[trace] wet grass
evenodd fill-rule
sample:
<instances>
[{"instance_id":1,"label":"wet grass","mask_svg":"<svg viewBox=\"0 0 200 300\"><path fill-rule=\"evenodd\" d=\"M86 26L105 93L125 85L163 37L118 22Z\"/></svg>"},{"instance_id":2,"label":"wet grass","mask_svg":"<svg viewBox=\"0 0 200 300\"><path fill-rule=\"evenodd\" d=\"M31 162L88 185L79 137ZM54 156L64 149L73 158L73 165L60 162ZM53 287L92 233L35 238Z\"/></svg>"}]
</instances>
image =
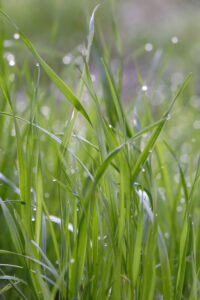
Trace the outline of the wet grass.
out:
<instances>
[{"instance_id":1,"label":"wet grass","mask_svg":"<svg viewBox=\"0 0 200 300\"><path fill-rule=\"evenodd\" d=\"M0 11L2 25L0 35L0 168L0 223L2 230L0 238L0 294L3 299L173 299L199 299L199 245L200 241L199 226L199 186L200 167L198 143L199 119L199 104L191 74L171 76L167 67L173 53L175 37L163 54L157 52L152 56L150 72L151 80L143 79L137 59L141 52L140 46L136 56L128 58L134 65L139 83L133 96L124 102L122 97L124 65L123 46L114 16L112 20L112 47L105 42L100 27L95 35L94 21L97 6L91 16L88 28L87 47L79 49L78 61L75 53L69 53L63 59L64 65L58 75L31 42L4 12ZM12 23L14 37L8 52L6 30L7 23ZM19 48L28 54L23 61L16 61ZM115 47L115 64L113 68L112 51ZM153 51L149 44L142 50ZM173 88L168 84L171 77Z\"/></svg>"}]
</instances>

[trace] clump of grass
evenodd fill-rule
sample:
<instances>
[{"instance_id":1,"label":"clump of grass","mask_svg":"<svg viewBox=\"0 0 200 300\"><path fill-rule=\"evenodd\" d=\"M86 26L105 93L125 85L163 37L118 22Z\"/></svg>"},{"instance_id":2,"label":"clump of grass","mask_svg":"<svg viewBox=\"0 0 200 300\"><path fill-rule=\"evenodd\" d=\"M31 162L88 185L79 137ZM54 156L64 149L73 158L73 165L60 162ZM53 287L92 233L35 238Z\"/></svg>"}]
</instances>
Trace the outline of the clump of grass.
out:
<instances>
[{"instance_id":1,"label":"clump of grass","mask_svg":"<svg viewBox=\"0 0 200 300\"><path fill-rule=\"evenodd\" d=\"M128 110L121 98L123 82L123 49L116 23L113 17L113 42L119 55L117 76L112 71L110 64L111 51L102 38L95 40L93 48L94 62L99 73L100 79L97 85L93 83L90 60L94 36L94 22L95 8L90 19L87 50L77 82L77 89L76 93L61 79L41 56L30 41L4 12L0 11L2 17L6 17L11 22L21 39L20 43L27 46L37 62L37 66L30 67L26 60L22 65L22 72L16 64L13 69L15 80L10 82L11 71L6 59L3 44L5 40L5 33L2 29L0 43L1 59L0 84L2 93L0 107L0 145L2 153L0 160L1 171L0 175L1 185L0 197L1 213L4 217L0 221L5 230L0 239L1 256L0 293L3 298L16 299L119 299L199 299L199 225L198 214L199 210L197 186L200 174L199 161L190 154L188 170L183 168L175 152L175 148L171 140L163 135L174 129L170 118L175 102L184 96L184 90L191 76L187 76L163 112L157 110L157 120L152 111L144 88L140 91L132 109ZM155 88L159 82L167 58L163 58L159 65ZM20 114L18 110L19 94L21 90L22 104L26 106ZM143 79L137 66L138 80L143 87ZM178 182L174 180L175 169L179 177ZM62 92L61 100L58 100L58 90ZM69 67L68 76L74 71ZM84 102L86 93L89 103Z\"/></svg>"}]
</instances>

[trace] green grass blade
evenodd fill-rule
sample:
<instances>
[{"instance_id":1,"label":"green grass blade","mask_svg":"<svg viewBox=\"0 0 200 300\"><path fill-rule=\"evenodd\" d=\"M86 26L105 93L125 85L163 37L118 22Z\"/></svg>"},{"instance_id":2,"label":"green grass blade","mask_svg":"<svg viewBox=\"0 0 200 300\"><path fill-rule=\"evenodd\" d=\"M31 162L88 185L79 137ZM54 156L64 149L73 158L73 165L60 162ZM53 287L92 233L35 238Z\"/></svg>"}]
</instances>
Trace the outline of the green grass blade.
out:
<instances>
[{"instance_id":1,"label":"green grass blade","mask_svg":"<svg viewBox=\"0 0 200 300\"><path fill-rule=\"evenodd\" d=\"M1 10L0 9L0 13L7 18L7 19L15 28L18 32L25 44L35 57L40 64L43 69L52 81L60 90L63 94L72 104L83 116L88 122L92 125L91 121L86 111L78 99L67 85L55 72L42 58L34 47L33 45L24 35L19 29L18 27L11 19L6 13Z\"/></svg>"}]
</instances>

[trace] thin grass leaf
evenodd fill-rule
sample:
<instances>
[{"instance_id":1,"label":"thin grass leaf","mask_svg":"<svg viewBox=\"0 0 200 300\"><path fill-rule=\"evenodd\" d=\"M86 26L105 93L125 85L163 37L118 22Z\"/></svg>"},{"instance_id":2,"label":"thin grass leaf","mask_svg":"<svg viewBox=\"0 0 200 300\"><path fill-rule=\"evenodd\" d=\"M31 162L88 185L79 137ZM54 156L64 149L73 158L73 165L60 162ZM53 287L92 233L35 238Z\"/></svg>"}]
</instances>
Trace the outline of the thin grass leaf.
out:
<instances>
[{"instance_id":1,"label":"thin grass leaf","mask_svg":"<svg viewBox=\"0 0 200 300\"><path fill-rule=\"evenodd\" d=\"M72 104L83 116L90 124L92 126L91 120L90 119L86 111L78 99L73 93L69 87L66 84L55 72L42 58L34 47L33 45L24 35L19 29L18 27L4 11L0 10L0 12L15 28L18 32L25 44L35 57L40 64L43 69L50 78L63 94Z\"/></svg>"},{"instance_id":2,"label":"thin grass leaf","mask_svg":"<svg viewBox=\"0 0 200 300\"><path fill-rule=\"evenodd\" d=\"M139 221L138 225L136 238L134 250L133 259L133 278L132 276L133 284L133 288L135 288L137 279L138 279L140 267L141 265L141 255L142 249L143 231L143 212L141 209L141 213L139 217Z\"/></svg>"},{"instance_id":3,"label":"thin grass leaf","mask_svg":"<svg viewBox=\"0 0 200 300\"><path fill-rule=\"evenodd\" d=\"M0 202L3 212L5 219L9 228L10 232L13 242L14 245L16 250L19 252L23 251L23 246L22 242L20 238L20 235L16 226L14 218L13 218L3 200L0 197Z\"/></svg>"}]
</instances>

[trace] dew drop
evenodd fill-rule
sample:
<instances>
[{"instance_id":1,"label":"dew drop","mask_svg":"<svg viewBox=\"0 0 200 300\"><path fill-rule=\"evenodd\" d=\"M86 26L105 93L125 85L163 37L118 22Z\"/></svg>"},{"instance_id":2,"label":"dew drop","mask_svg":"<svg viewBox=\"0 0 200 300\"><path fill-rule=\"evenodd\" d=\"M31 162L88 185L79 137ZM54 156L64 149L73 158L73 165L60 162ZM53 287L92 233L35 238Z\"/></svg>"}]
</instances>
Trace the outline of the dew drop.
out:
<instances>
[{"instance_id":1,"label":"dew drop","mask_svg":"<svg viewBox=\"0 0 200 300\"><path fill-rule=\"evenodd\" d=\"M64 65L70 64L70 63L72 59L72 55L70 54L66 55L65 55L62 60L63 64L66 64Z\"/></svg>"},{"instance_id":2,"label":"dew drop","mask_svg":"<svg viewBox=\"0 0 200 300\"><path fill-rule=\"evenodd\" d=\"M178 42L179 41L177 36L173 36L171 39L171 41L173 44L177 44Z\"/></svg>"},{"instance_id":3,"label":"dew drop","mask_svg":"<svg viewBox=\"0 0 200 300\"><path fill-rule=\"evenodd\" d=\"M19 33L14 33L13 37L14 37L15 40L18 40L20 37Z\"/></svg>"},{"instance_id":4,"label":"dew drop","mask_svg":"<svg viewBox=\"0 0 200 300\"><path fill-rule=\"evenodd\" d=\"M15 66L15 61L14 60L10 60L9 63L10 66Z\"/></svg>"},{"instance_id":5,"label":"dew drop","mask_svg":"<svg viewBox=\"0 0 200 300\"><path fill-rule=\"evenodd\" d=\"M56 179L54 178L51 180L54 182L56 182Z\"/></svg>"},{"instance_id":6,"label":"dew drop","mask_svg":"<svg viewBox=\"0 0 200 300\"><path fill-rule=\"evenodd\" d=\"M169 237L169 233L167 232L166 231L164 235L167 240Z\"/></svg>"},{"instance_id":7,"label":"dew drop","mask_svg":"<svg viewBox=\"0 0 200 300\"><path fill-rule=\"evenodd\" d=\"M11 131L11 135L12 137L16 136L15 128L14 127Z\"/></svg>"},{"instance_id":8,"label":"dew drop","mask_svg":"<svg viewBox=\"0 0 200 300\"><path fill-rule=\"evenodd\" d=\"M49 117L50 109L48 106L42 106L41 109L41 111L45 118L46 116L48 118Z\"/></svg>"},{"instance_id":9,"label":"dew drop","mask_svg":"<svg viewBox=\"0 0 200 300\"><path fill-rule=\"evenodd\" d=\"M109 128L112 128L112 126L113 125L109 124Z\"/></svg>"},{"instance_id":10,"label":"dew drop","mask_svg":"<svg viewBox=\"0 0 200 300\"><path fill-rule=\"evenodd\" d=\"M144 84L141 88L142 91L146 92L148 89L149 88L145 85Z\"/></svg>"},{"instance_id":11,"label":"dew drop","mask_svg":"<svg viewBox=\"0 0 200 300\"><path fill-rule=\"evenodd\" d=\"M145 46L145 51L150 52L153 50L153 45L150 43L146 43Z\"/></svg>"},{"instance_id":12,"label":"dew drop","mask_svg":"<svg viewBox=\"0 0 200 300\"><path fill-rule=\"evenodd\" d=\"M73 224L72 223L68 223L68 230L72 232L73 232Z\"/></svg>"}]
</instances>

